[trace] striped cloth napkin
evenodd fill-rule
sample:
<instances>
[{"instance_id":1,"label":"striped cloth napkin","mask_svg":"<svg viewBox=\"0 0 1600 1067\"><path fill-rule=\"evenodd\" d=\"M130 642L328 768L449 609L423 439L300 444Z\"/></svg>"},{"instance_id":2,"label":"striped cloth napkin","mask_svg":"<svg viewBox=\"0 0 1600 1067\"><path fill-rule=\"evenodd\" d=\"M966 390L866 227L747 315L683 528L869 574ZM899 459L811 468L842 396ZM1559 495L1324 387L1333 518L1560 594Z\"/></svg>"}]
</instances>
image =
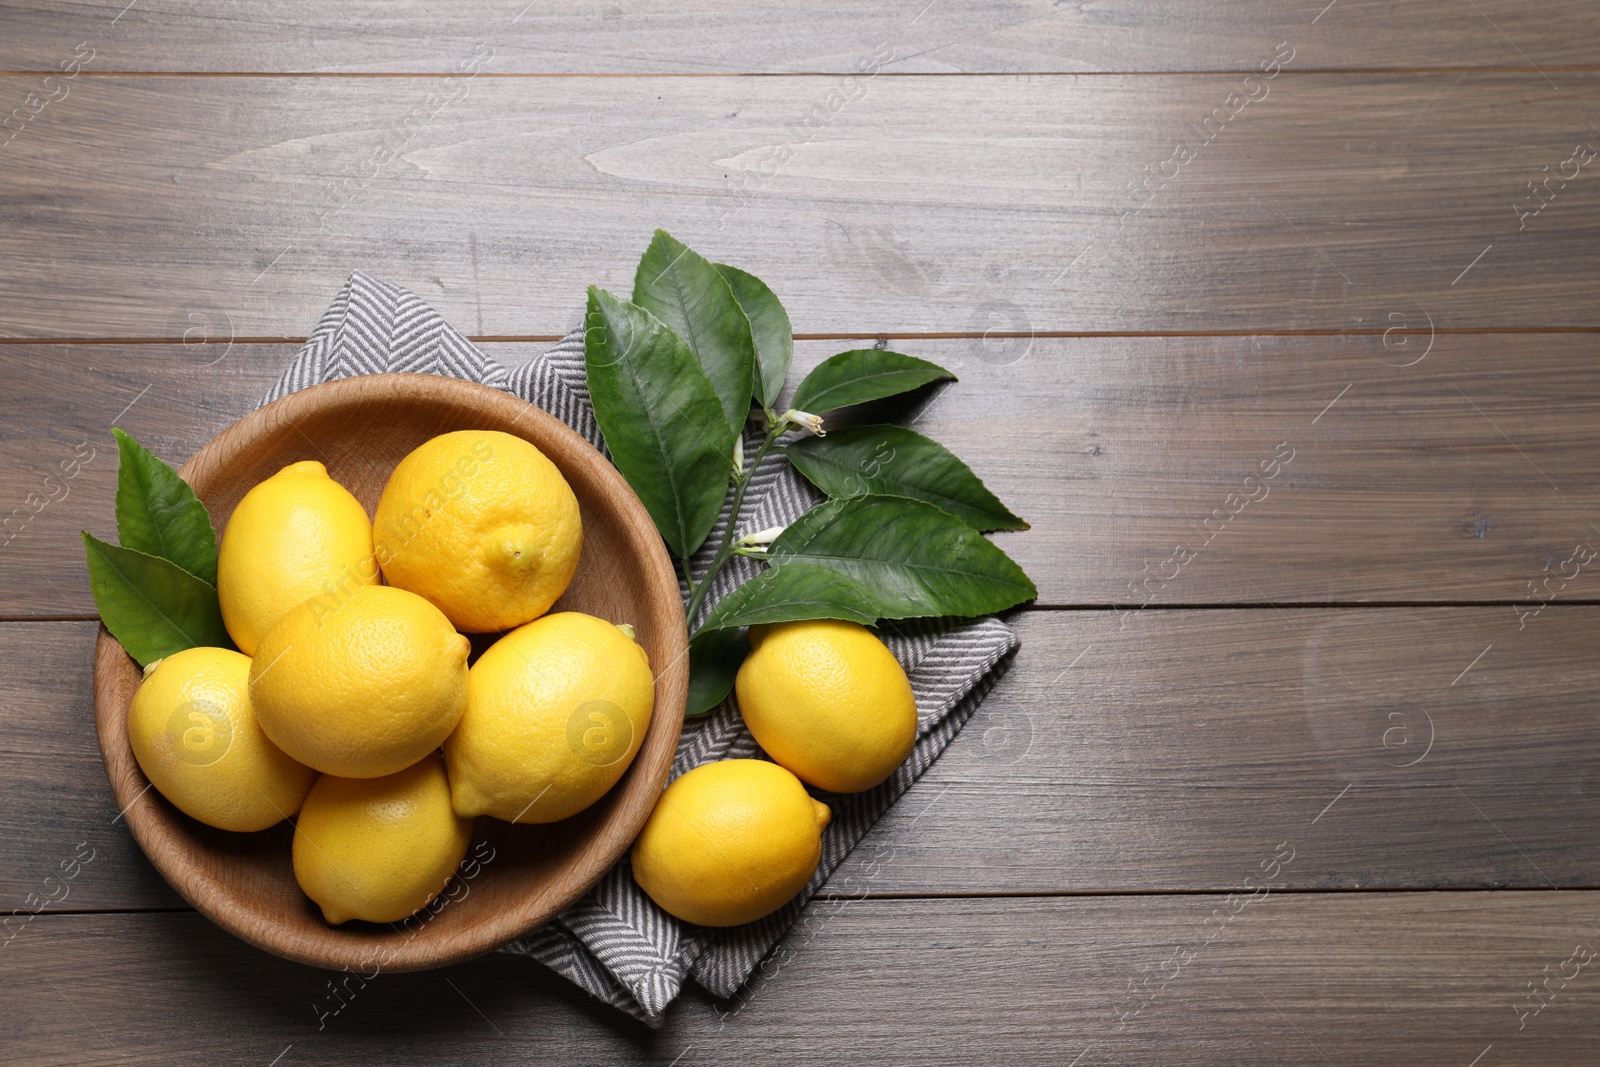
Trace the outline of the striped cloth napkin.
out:
<instances>
[{"instance_id":1,"label":"striped cloth napkin","mask_svg":"<svg viewBox=\"0 0 1600 1067\"><path fill-rule=\"evenodd\" d=\"M820 869L796 898L773 915L744 926L716 930L684 923L663 912L634 883L626 856L588 894L547 925L503 947L501 951L532 956L598 998L653 1026L690 977L714 996L731 997L793 923L806 904L872 826L938 756L980 704L1018 643L1014 634L994 617L974 622L924 621L883 627L882 637L909 675L917 703L920 728L913 753L888 781L865 793L821 796L834 812L823 835ZM349 279L298 355L262 403L314 384L361 374L408 372L454 376L506 390L554 414L603 452L605 447L587 393L580 328L539 358L512 371L483 354L413 293L356 272ZM823 498L776 453L762 465L746 494L742 529L759 530L791 523ZM724 758L763 757L730 697L708 717L686 723L671 772L673 778L701 764ZM760 564L742 556L721 573L708 597L708 605L759 572ZM727 525L727 510L691 567L702 575ZM746 440L746 455L760 442Z\"/></svg>"}]
</instances>

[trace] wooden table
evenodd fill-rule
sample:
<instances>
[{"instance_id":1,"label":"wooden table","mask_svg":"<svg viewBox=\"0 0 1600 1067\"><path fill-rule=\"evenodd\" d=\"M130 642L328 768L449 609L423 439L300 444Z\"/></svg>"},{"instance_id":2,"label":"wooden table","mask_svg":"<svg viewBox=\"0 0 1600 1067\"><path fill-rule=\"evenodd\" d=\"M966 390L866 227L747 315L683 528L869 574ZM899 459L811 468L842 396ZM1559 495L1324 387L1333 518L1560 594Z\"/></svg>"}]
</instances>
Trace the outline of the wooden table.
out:
<instances>
[{"instance_id":1,"label":"wooden table","mask_svg":"<svg viewBox=\"0 0 1600 1067\"><path fill-rule=\"evenodd\" d=\"M9 1063L519 1063L970 1062L1066 1064L1566 1064L1594 1059L1600 977L1586 957L1600 941L1600 744L1595 725L1600 605L1600 362L1598 7L1583 0L1192 0L1188 3L913 0L905 5L471 0L447 4L85 0L51 5L0 3L0 232L0 599L0 907L33 910L48 876L92 850L60 903L10 923L0 957L0 1060ZM77 530L111 535L116 424L175 462L255 405L352 268L413 288L497 357L523 361L574 323L588 282L623 291L654 226L767 279L790 306L804 366L872 338L946 364L962 376L917 416L1034 524L1000 540L1039 581L1038 603L1013 616L1024 648L975 721L858 850L742 997L721 1003L691 991L649 1032L518 957L377 980L320 1032L314 1010L328 976L247 949L187 909L138 854L109 796L91 728L90 654L96 628Z\"/></svg>"}]
</instances>

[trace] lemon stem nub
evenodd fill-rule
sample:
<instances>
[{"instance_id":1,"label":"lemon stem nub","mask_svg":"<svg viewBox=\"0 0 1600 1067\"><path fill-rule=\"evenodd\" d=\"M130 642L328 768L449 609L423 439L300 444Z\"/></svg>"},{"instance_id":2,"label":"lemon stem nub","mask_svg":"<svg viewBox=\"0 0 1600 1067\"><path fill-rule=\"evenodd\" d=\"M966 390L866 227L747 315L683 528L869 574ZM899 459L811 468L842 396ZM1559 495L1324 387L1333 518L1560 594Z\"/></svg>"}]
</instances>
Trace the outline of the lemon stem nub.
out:
<instances>
[{"instance_id":1,"label":"lemon stem nub","mask_svg":"<svg viewBox=\"0 0 1600 1067\"><path fill-rule=\"evenodd\" d=\"M627 623L617 623L616 626L630 641L637 641L636 632L633 626Z\"/></svg>"},{"instance_id":2,"label":"lemon stem nub","mask_svg":"<svg viewBox=\"0 0 1600 1067\"><path fill-rule=\"evenodd\" d=\"M819 829L827 827L831 821L831 809L825 804L813 798L812 802L814 806L814 816Z\"/></svg>"},{"instance_id":3,"label":"lemon stem nub","mask_svg":"<svg viewBox=\"0 0 1600 1067\"><path fill-rule=\"evenodd\" d=\"M529 525L511 524L496 528L487 536L485 548L488 560L493 564L518 570L536 568L542 559L542 551L536 541L536 531Z\"/></svg>"}]
</instances>

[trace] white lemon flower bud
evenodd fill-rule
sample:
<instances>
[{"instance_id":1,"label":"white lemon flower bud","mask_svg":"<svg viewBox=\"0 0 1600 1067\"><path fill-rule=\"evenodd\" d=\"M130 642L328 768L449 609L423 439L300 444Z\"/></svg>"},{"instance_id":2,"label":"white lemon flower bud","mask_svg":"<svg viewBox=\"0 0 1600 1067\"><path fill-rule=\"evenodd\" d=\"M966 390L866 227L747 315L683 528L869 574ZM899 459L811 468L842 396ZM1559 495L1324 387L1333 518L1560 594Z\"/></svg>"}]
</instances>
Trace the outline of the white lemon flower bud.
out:
<instances>
[{"instance_id":1,"label":"white lemon flower bud","mask_svg":"<svg viewBox=\"0 0 1600 1067\"><path fill-rule=\"evenodd\" d=\"M741 547L750 547L770 545L774 541L785 531L786 526L774 526L761 531L745 535L737 539L735 545Z\"/></svg>"},{"instance_id":2,"label":"white lemon flower bud","mask_svg":"<svg viewBox=\"0 0 1600 1067\"><path fill-rule=\"evenodd\" d=\"M783 413L779 418L780 423L789 423L805 429L818 436L825 436L826 432L823 427L823 421L820 416L792 408Z\"/></svg>"}]
</instances>

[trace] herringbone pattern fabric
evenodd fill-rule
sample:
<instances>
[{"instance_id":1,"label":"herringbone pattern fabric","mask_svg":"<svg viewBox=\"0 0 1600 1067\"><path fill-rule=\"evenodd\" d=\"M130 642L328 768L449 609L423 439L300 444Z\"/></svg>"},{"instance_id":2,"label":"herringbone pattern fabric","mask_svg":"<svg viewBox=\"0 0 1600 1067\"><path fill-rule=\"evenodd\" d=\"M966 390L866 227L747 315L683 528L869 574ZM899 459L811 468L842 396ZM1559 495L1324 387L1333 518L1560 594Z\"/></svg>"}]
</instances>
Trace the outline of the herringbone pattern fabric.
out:
<instances>
[{"instance_id":1,"label":"herringbone pattern fabric","mask_svg":"<svg viewBox=\"0 0 1600 1067\"><path fill-rule=\"evenodd\" d=\"M823 857L815 877L795 899L776 914L742 927L716 930L684 924L661 911L633 882L626 858L554 922L504 947L503 951L533 956L601 1000L655 1025L689 977L718 997L734 994L793 923L807 903L873 825L939 755L980 703L1018 642L1010 630L994 618L972 622L925 621L885 627L882 636L909 674L918 705L919 736L911 756L887 782L863 794L821 796L835 813L823 836ZM581 331L568 336L542 357L510 373L471 344L414 294L357 272L352 275L299 354L262 403L317 383L360 374L406 372L449 375L505 389L556 415L597 447L605 450L586 390ZM767 460L747 492L740 530L749 532L792 523L822 497L777 455ZM709 716L685 725L671 776L721 758L763 757L730 698ZM758 562L740 557L717 578L707 606L760 571ZM705 548L691 564L697 575L703 574L728 522L727 507Z\"/></svg>"}]
</instances>

